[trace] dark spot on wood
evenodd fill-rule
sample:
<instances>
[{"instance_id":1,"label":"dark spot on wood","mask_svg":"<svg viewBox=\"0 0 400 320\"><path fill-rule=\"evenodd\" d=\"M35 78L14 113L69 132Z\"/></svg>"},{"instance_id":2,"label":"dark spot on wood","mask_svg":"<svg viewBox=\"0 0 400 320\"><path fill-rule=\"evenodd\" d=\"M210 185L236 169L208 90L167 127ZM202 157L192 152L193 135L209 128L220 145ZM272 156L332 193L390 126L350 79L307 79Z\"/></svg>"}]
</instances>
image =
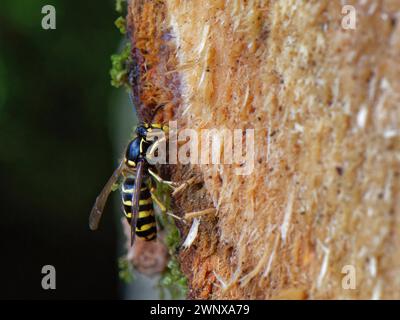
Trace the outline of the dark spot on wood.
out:
<instances>
[{"instance_id":1,"label":"dark spot on wood","mask_svg":"<svg viewBox=\"0 0 400 320\"><path fill-rule=\"evenodd\" d=\"M397 18L394 16L393 15L390 19L391 27L394 28L396 26L397 22Z\"/></svg>"},{"instance_id":2,"label":"dark spot on wood","mask_svg":"<svg viewBox=\"0 0 400 320\"><path fill-rule=\"evenodd\" d=\"M370 72L367 77L366 80L366 81L368 84L375 75L375 72L374 71L370 71Z\"/></svg>"},{"instance_id":3,"label":"dark spot on wood","mask_svg":"<svg viewBox=\"0 0 400 320\"><path fill-rule=\"evenodd\" d=\"M337 174L341 176L343 175L343 168L339 166L338 166L336 167L335 167Z\"/></svg>"},{"instance_id":4,"label":"dark spot on wood","mask_svg":"<svg viewBox=\"0 0 400 320\"><path fill-rule=\"evenodd\" d=\"M270 137L273 137L277 132L277 130L275 130L270 133Z\"/></svg>"}]
</instances>

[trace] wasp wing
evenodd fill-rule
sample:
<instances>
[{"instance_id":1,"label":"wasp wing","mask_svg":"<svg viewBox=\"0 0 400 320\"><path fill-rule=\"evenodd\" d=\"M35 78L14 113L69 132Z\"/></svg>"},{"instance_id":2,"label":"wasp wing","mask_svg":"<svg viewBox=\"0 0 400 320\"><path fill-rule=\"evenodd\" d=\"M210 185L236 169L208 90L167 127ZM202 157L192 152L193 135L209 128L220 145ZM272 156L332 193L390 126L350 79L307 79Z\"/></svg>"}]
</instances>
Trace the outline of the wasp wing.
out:
<instances>
[{"instance_id":1,"label":"wasp wing","mask_svg":"<svg viewBox=\"0 0 400 320\"><path fill-rule=\"evenodd\" d=\"M89 226L92 231L97 229L102 216L103 211L109 195L112 190L113 186L118 180L122 173L125 167L124 161L123 159L117 168L109 179L99 195L96 199L95 203L91 211L89 218Z\"/></svg>"},{"instance_id":2,"label":"wasp wing","mask_svg":"<svg viewBox=\"0 0 400 320\"><path fill-rule=\"evenodd\" d=\"M138 161L136 168L135 187L133 192L132 201L132 208L131 229L131 245L133 245L135 239L136 231L136 225L139 213L139 204L141 188L144 169L145 165L143 159L142 161Z\"/></svg>"}]
</instances>

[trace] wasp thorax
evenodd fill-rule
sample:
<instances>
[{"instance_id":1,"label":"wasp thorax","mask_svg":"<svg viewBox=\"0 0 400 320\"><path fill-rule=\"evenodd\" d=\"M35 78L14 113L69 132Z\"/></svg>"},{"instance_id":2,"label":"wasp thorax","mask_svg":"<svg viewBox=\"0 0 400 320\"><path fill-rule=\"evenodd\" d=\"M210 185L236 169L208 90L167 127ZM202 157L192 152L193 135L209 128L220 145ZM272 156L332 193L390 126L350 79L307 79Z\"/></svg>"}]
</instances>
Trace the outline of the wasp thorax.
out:
<instances>
[{"instance_id":1,"label":"wasp thorax","mask_svg":"<svg viewBox=\"0 0 400 320\"><path fill-rule=\"evenodd\" d=\"M128 166L133 167L135 167L138 162L139 161L146 158L146 154L147 150L151 144L150 142L146 141L146 139L142 136L138 135L136 138L129 143L127 148L125 158L125 162Z\"/></svg>"},{"instance_id":2,"label":"wasp thorax","mask_svg":"<svg viewBox=\"0 0 400 320\"><path fill-rule=\"evenodd\" d=\"M137 162L140 158L141 152L141 142L142 138L141 137L137 137L129 143L126 152L125 157L125 161L127 165L131 167L135 167Z\"/></svg>"}]
</instances>

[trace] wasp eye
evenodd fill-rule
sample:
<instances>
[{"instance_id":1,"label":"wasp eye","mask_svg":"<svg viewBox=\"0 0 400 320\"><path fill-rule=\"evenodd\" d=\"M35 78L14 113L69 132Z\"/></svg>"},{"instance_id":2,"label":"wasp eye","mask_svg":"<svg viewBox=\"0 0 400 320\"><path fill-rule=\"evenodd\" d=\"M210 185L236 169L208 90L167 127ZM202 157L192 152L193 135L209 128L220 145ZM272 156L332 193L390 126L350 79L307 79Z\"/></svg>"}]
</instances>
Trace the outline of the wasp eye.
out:
<instances>
[{"instance_id":1,"label":"wasp eye","mask_svg":"<svg viewBox=\"0 0 400 320\"><path fill-rule=\"evenodd\" d=\"M136 132L138 136L145 137L147 135L147 131L143 126L139 126L138 128L137 126Z\"/></svg>"}]
</instances>

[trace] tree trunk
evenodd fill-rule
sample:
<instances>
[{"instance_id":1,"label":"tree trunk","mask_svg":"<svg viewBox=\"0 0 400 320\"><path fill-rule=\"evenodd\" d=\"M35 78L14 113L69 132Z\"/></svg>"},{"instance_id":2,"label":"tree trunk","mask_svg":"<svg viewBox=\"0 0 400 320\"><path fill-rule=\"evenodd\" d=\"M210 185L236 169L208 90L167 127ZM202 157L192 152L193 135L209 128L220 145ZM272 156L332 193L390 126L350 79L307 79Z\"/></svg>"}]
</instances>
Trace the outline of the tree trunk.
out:
<instances>
[{"instance_id":1,"label":"tree trunk","mask_svg":"<svg viewBox=\"0 0 400 320\"><path fill-rule=\"evenodd\" d=\"M341 299L400 298L400 42L400 1L353 1L356 15L356 29L344 29L341 1L316 0L312 1L227 1L131 0L128 11L128 22L137 72L133 87L143 109L166 104L159 121L177 120L179 128L204 129L255 129L254 170L248 175L237 175L238 164L194 165L171 165L172 179L181 183L199 172L205 183L192 186L176 199L177 211L181 213L216 207L216 216L202 216L198 236L190 248L180 252L181 265L189 280L189 298L267 299L276 298L314 299L319 298Z\"/></svg>"}]
</instances>

